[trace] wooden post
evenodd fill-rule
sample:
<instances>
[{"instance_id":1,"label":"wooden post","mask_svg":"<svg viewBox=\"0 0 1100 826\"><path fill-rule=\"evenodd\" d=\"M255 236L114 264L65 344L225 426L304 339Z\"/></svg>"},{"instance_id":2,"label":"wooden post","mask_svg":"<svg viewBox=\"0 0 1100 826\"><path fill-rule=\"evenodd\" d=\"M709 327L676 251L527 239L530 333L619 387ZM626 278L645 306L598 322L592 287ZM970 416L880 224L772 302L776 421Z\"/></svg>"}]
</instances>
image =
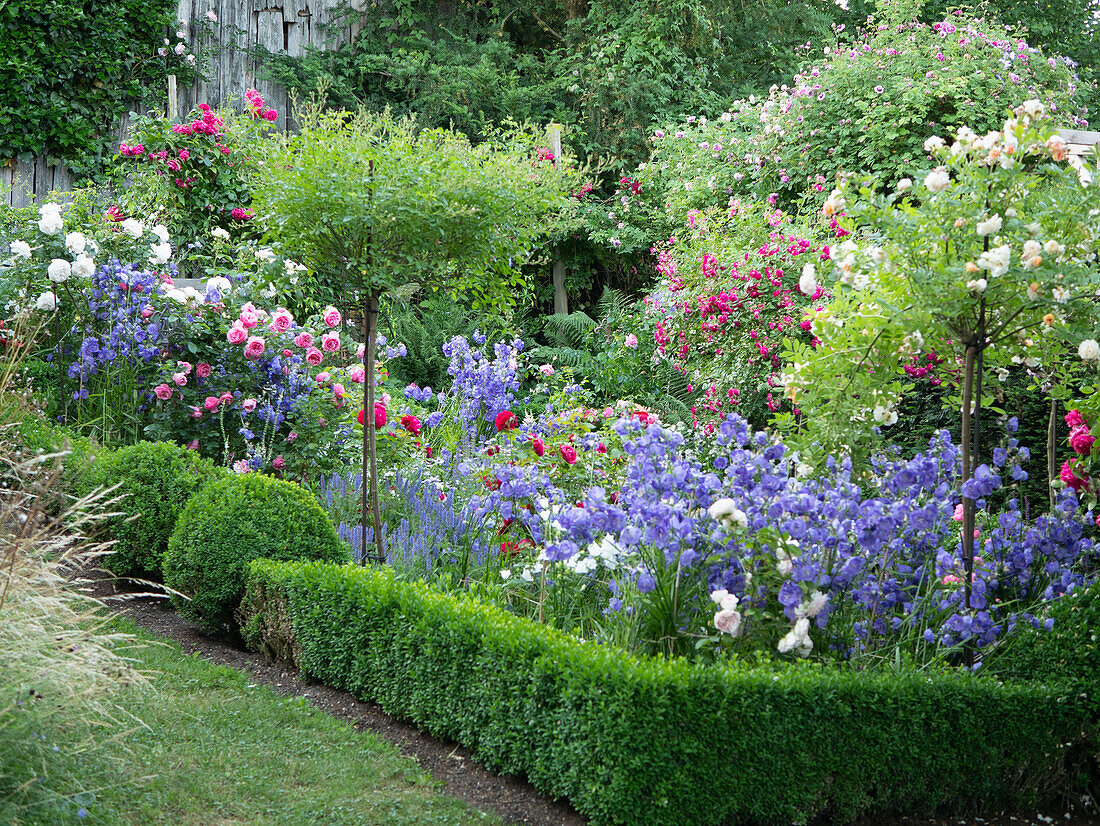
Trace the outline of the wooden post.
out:
<instances>
[{"instance_id":1,"label":"wooden post","mask_svg":"<svg viewBox=\"0 0 1100 826\"><path fill-rule=\"evenodd\" d=\"M554 300L554 314L568 314L567 296L565 286L565 264L559 257L555 257L552 267L552 276ZM555 165L559 162L561 151L561 127L557 124L551 124L546 128Z\"/></svg>"},{"instance_id":2,"label":"wooden post","mask_svg":"<svg viewBox=\"0 0 1100 826\"><path fill-rule=\"evenodd\" d=\"M168 75L168 89L167 110L166 115L169 120L174 121L178 115L177 88L177 79L175 75Z\"/></svg>"}]
</instances>

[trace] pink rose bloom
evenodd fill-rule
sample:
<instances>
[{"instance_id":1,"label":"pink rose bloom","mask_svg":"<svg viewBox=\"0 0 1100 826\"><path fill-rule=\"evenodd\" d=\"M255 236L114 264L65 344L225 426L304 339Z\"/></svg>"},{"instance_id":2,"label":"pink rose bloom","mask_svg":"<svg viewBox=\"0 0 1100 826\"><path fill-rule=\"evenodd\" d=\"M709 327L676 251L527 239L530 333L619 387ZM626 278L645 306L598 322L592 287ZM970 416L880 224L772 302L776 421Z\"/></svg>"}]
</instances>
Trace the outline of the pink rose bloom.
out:
<instances>
[{"instance_id":1,"label":"pink rose bloom","mask_svg":"<svg viewBox=\"0 0 1100 826\"><path fill-rule=\"evenodd\" d=\"M282 350L282 354L285 358L289 358L293 355L291 350L287 349Z\"/></svg>"},{"instance_id":2,"label":"pink rose bloom","mask_svg":"<svg viewBox=\"0 0 1100 826\"><path fill-rule=\"evenodd\" d=\"M635 349L638 345L638 341L637 337L633 334L629 334L625 337L624 344L628 348Z\"/></svg>"},{"instance_id":3,"label":"pink rose bloom","mask_svg":"<svg viewBox=\"0 0 1100 826\"><path fill-rule=\"evenodd\" d=\"M315 378L318 383L322 384L328 381L331 377L327 371L324 371L317 374Z\"/></svg>"},{"instance_id":4,"label":"pink rose bloom","mask_svg":"<svg viewBox=\"0 0 1100 826\"><path fill-rule=\"evenodd\" d=\"M271 324L271 329L280 332L286 332L293 324L294 320L292 314L284 308L278 308L274 314Z\"/></svg>"},{"instance_id":5,"label":"pink rose bloom","mask_svg":"<svg viewBox=\"0 0 1100 826\"><path fill-rule=\"evenodd\" d=\"M1091 452L1092 446L1095 441L1095 437L1089 433L1087 426L1078 426L1073 429L1070 436L1070 444L1073 450L1080 454L1087 454Z\"/></svg>"},{"instance_id":6,"label":"pink rose bloom","mask_svg":"<svg viewBox=\"0 0 1100 826\"><path fill-rule=\"evenodd\" d=\"M738 611L730 609L731 610L721 610L714 615L713 621L714 625L718 631L734 636L739 635L741 624L741 615Z\"/></svg>"},{"instance_id":7,"label":"pink rose bloom","mask_svg":"<svg viewBox=\"0 0 1100 826\"><path fill-rule=\"evenodd\" d=\"M341 383L337 382L332 386L333 393L336 398L340 398L347 394L344 387Z\"/></svg>"},{"instance_id":8,"label":"pink rose bloom","mask_svg":"<svg viewBox=\"0 0 1100 826\"><path fill-rule=\"evenodd\" d=\"M203 407L208 411L213 411L218 407L219 403L219 399L214 396L208 396L204 401Z\"/></svg>"},{"instance_id":9,"label":"pink rose bloom","mask_svg":"<svg viewBox=\"0 0 1100 826\"><path fill-rule=\"evenodd\" d=\"M235 461L232 465L232 470L236 473L240 474L249 473L251 469L250 468L247 461L242 459Z\"/></svg>"},{"instance_id":10,"label":"pink rose bloom","mask_svg":"<svg viewBox=\"0 0 1100 826\"><path fill-rule=\"evenodd\" d=\"M323 355L322 351L312 346L307 352L306 357L306 362L312 366L317 366L321 364L323 360Z\"/></svg>"},{"instance_id":11,"label":"pink rose bloom","mask_svg":"<svg viewBox=\"0 0 1100 826\"><path fill-rule=\"evenodd\" d=\"M359 361L363 361L365 354L365 344L360 343L357 348L357 357Z\"/></svg>"},{"instance_id":12,"label":"pink rose bloom","mask_svg":"<svg viewBox=\"0 0 1100 826\"><path fill-rule=\"evenodd\" d=\"M328 327L333 328L339 325L341 321L341 314L335 307L330 305L324 309L323 318L324 322Z\"/></svg>"},{"instance_id":13,"label":"pink rose bloom","mask_svg":"<svg viewBox=\"0 0 1100 826\"><path fill-rule=\"evenodd\" d=\"M172 397L172 389L166 384L163 383L154 388L154 392L157 398L161 400L166 400Z\"/></svg>"},{"instance_id":14,"label":"pink rose bloom","mask_svg":"<svg viewBox=\"0 0 1100 826\"><path fill-rule=\"evenodd\" d=\"M293 442L298 439L298 434L295 432L291 432L287 437L287 442Z\"/></svg>"},{"instance_id":15,"label":"pink rose bloom","mask_svg":"<svg viewBox=\"0 0 1100 826\"><path fill-rule=\"evenodd\" d=\"M545 449L544 444L540 437L536 436L532 442L532 447L536 455L540 457L544 455Z\"/></svg>"},{"instance_id":16,"label":"pink rose bloom","mask_svg":"<svg viewBox=\"0 0 1100 826\"><path fill-rule=\"evenodd\" d=\"M184 361L177 361L177 367L186 375L190 374L192 369L192 365L188 362Z\"/></svg>"},{"instance_id":17,"label":"pink rose bloom","mask_svg":"<svg viewBox=\"0 0 1100 826\"><path fill-rule=\"evenodd\" d=\"M258 323L258 316L254 311L247 309L242 309L240 313L240 323L247 329L254 328Z\"/></svg>"},{"instance_id":18,"label":"pink rose bloom","mask_svg":"<svg viewBox=\"0 0 1100 826\"><path fill-rule=\"evenodd\" d=\"M419 435L422 426L420 421L417 417L410 414L406 414L401 417L400 422L402 427L403 427L414 436Z\"/></svg>"},{"instance_id":19,"label":"pink rose bloom","mask_svg":"<svg viewBox=\"0 0 1100 826\"><path fill-rule=\"evenodd\" d=\"M313 338L310 333L303 331L296 336L293 341L295 345L301 348L306 349L310 348L313 344Z\"/></svg>"},{"instance_id":20,"label":"pink rose bloom","mask_svg":"<svg viewBox=\"0 0 1100 826\"><path fill-rule=\"evenodd\" d=\"M961 522L963 521L963 505L961 502L957 504L954 510L952 518L954 521Z\"/></svg>"},{"instance_id":21,"label":"pink rose bloom","mask_svg":"<svg viewBox=\"0 0 1100 826\"><path fill-rule=\"evenodd\" d=\"M233 399L232 392L226 391L219 396L219 401L227 404L232 403Z\"/></svg>"},{"instance_id":22,"label":"pink rose bloom","mask_svg":"<svg viewBox=\"0 0 1100 826\"><path fill-rule=\"evenodd\" d=\"M152 316L155 312L152 307L147 306L142 308L141 313L142 318L146 319Z\"/></svg>"},{"instance_id":23,"label":"pink rose bloom","mask_svg":"<svg viewBox=\"0 0 1100 826\"><path fill-rule=\"evenodd\" d=\"M195 419L201 419L203 415L203 410L194 406L190 406L190 416Z\"/></svg>"},{"instance_id":24,"label":"pink rose bloom","mask_svg":"<svg viewBox=\"0 0 1100 826\"><path fill-rule=\"evenodd\" d=\"M268 109L263 111L261 115L264 119L270 122L276 120L278 116L277 111L273 109Z\"/></svg>"},{"instance_id":25,"label":"pink rose bloom","mask_svg":"<svg viewBox=\"0 0 1100 826\"><path fill-rule=\"evenodd\" d=\"M255 410L257 404L256 399L250 398L242 401L240 406L247 412L251 412Z\"/></svg>"},{"instance_id":26,"label":"pink rose bloom","mask_svg":"<svg viewBox=\"0 0 1100 826\"><path fill-rule=\"evenodd\" d=\"M273 467L277 470L282 470L285 466L285 461L283 455L279 453L273 461Z\"/></svg>"},{"instance_id":27,"label":"pink rose bloom","mask_svg":"<svg viewBox=\"0 0 1100 826\"><path fill-rule=\"evenodd\" d=\"M262 337L254 336L250 336L246 342L244 352L246 358L251 359L257 359L262 355L265 349L265 342Z\"/></svg>"},{"instance_id":28,"label":"pink rose bloom","mask_svg":"<svg viewBox=\"0 0 1100 826\"><path fill-rule=\"evenodd\" d=\"M1089 480L1078 477L1075 473L1068 460L1063 465L1060 471L1060 478L1063 483L1075 491L1079 491L1085 488Z\"/></svg>"},{"instance_id":29,"label":"pink rose bloom","mask_svg":"<svg viewBox=\"0 0 1100 826\"><path fill-rule=\"evenodd\" d=\"M197 439L193 440L186 445L186 449L198 451L199 447L199 443Z\"/></svg>"},{"instance_id":30,"label":"pink rose bloom","mask_svg":"<svg viewBox=\"0 0 1100 826\"><path fill-rule=\"evenodd\" d=\"M202 362L196 366L195 370L197 377L205 379L210 376L212 369L210 363Z\"/></svg>"},{"instance_id":31,"label":"pink rose bloom","mask_svg":"<svg viewBox=\"0 0 1100 826\"><path fill-rule=\"evenodd\" d=\"M356 364L351 367L348 372L350 380L355 383L363 383L365 380L365 371L361 364Z\"/></svg>"},{"instance_id":32,"label":"pink rose bloom","mask_svg":"<svg viewBox=\"0 0 1100 826\"><path fill-rule=\"evenodd\" d=\"M177 372L172 375L172 380L177 386L182 387L187 384L187 378L186 374L181 372Z\"/></svg>"},{"instance_id":33,"label":"pink rose bloom","mask_svg":"<svg viewBox=\"0 0 1100 826\"><path fill-rule=\"evenodd\" d=\"M544 376L548 377L554 375L555 369L551 364L547 363L539 366L538 371Z\"/></svg>"},{"instance_id":34,"label":"pink rose bloom","mask_svg":"<svg viewBox=\"0 0 1100 826\"><path fill-rule=\"evenodd\" d=\"M236 323L227 331L227 339L230 344L239 344L245 341L248 337L246 329L238 323Z\"/></svg>"},{"instance_id":35,"label":"pink rose bloom","mask_svg":"<svg viewBox=\"0 0 1100 826\"><path fill-rule=\"evenodd\" d=\"M1064 418L1068 426L1072 428L1078 427L1084 425L1085 422L1079 411L1075 409L1066 414Z\"/></svg>"},{"instance_id":36,"label":"pink rose bloom","mask_svg":"<svg viewBox=\"0 0 1100 826\"><path fill-rule=\"evenodd\" d=\"M322 336L322 349L326 352L337 352L340 348L339 333L331 332L333 333L327 333Z\"/></svg>"},{"instance_id":37,"label":"pink rose bloom","mask_svg":"<svg viewBox=\"0 0 1100 826\"><path fill-rule=\"evenodd\" d=\"M566 444L562 444L559 448L559 452L567 464L572 465L577 461L577 454L576 450L572 445Z\"/></svg>"}]
</instances>

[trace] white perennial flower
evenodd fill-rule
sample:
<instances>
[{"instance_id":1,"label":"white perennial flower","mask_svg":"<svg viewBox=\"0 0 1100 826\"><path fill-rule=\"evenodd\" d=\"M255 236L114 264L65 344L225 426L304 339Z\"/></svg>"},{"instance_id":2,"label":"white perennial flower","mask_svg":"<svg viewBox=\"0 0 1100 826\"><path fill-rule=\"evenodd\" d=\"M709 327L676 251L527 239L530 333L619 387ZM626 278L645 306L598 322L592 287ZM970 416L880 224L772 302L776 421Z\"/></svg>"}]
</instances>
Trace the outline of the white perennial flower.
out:
<instances>
[{"instance_id":1,"label":"white perennial flower","mask_svg":"<svg viewBox=\"0 0 1100 826\"><path fill-rule=\"evenodd\" d=\"M804 265L798 284L800 292L807 296L815 296L818 286L816 279L816 272L814 264L808 263Z\"/></svg>"},{"instance_id":2,"label":"white perennial flower","mask_svg":"<svg viewBox=\"0 0 1100 826\"><path fill-rule=\"evenodd\" d=\"M945 168L941 167L930 171L924 180L924 186L931 192L935 194L945 191L950 185L950 176Z\"/></svg>"},{"instance_id":3,"label":"white perennial flower","mask_svg":"<svg viewBox=\"0 0 1100 826\"><path fill-rule=\"evenodd\" d=\"M1080 344L1078 350L1079 357L1083 360L1091 362L1100 361L1100 343L1095 339L1085 339Z\"/></svg>"},{"instance_id":4,"label":"white perennial flower","mask_svg":"<svg viewBox=\"0 0 1100 826\"><path fill-rule=\"evenodd\" d=\"M1011 248L1007 244L996 247L981 254L977 262L977 267L988 271L991 277L998 277L1005 274L1008 270L1011 262Z\"/></svg>"},{"instance_id":5,"label":"white perennial flower","mask_svg":"<svg viewBox=\"0 0 1100 826\"><path fill-rule=\"evenodd\" d=\"M169 232L165 225L161 224L157 224L150 229L150 232L158 238L162 244L167 244L169 240Z\"/></svg>"},{"instance_id":6,"label":"white perennial flower","mask_svg":"<svg viewBox=\"0 0 1100 826\"><path fill-rule=\"evenodd\" d=\"M73 263L71 270L73 275L86 278L91 277L95 271L95 263L93 259L85 254L79 254Z\"/></svg>"},{"instance_id":7,"label":"white perennial flower","mask_svg":"<svg viewBox=\"0 0 1100 826\"><path fill-rule=\"evenodd\" d=\"M212 238L213 237L220 240L226 241L230 241L230 235L228 231L221 227L214 227L211 231Z\"/></svg>"},{"instance_id":8,"label":"white perennial flower","mask_svg":"<svg viewBox=\"0 0 1100 826\"><path fill-rule=\"evenodd\" d=\"M983 237L992 235L1000 231L1002 227L1003 221L1002 216L995 214L976 224L976 231L978 235Z\"/></svg>"},{"instance_id":9,"label":"white perennial flower","mask_svg":"<svg viewBox=\"0 0 1100 826\"><path fill-rule=\"evenodd\" d=\"M57 305L57 300L55 295L52 291L48 291L41 294L36 301L36 309L40 311L52 311L56 309Z\"/></svg>"},{"instance_id":10,"label":"white perennial flower","mask_svg":"<svg viewBox=\"0 0 1100 826\"><path fill-rule=\"evenodd\" d=\"M150 245L150 255L149 260L152 265L162 265L168 262L172 254L172 247L168 242Z\"/></svg>"},{"instance_id":11,"label":"white perennial flower","mask_svg":"<svg viewBox=\"0 0 1100 826\"><path fill-rule=\"evenodd\" d=\"M72 266L70 262L64 259L53 259L47 269L47 275L50 281L57 283L62 283L68 280L72 274Z\"/></svg>"},{"instance_id":12,"label":"white perennial flower","mask_svg":"<svg viewBox=\"0 0 1100 826\"><path fill-rule=\"evenodd\" d=\"M66 235L65 240L66 250L71 254L76 255L84 252L87 245L87 240L85 234L78 232L71 232Z\"/></svg>"},{"instance_id":13,"label":"white perennial flower","mask_svg":"<svg viewBox=\"0 0 1100 826\"><path fill-rule=\"evenodd\" d=\"M21 240L11 242L10 248L12 255L18 258L28 259L31 258L32 253L30 245L26 242Z\"/></svg>"},{"instance_id":14,"label":"white perennial flower","mask_svg":"<svg viewBox=\"0 0 1100 826\"><path fill-rule=\"evenodd\" d=\"M121 229L128 235L133 238L140 238L144 232L144 225L139 221L132 218L128 218L121 223Z\"/></svg>"},{"instance_id":15,"label":"white perennial flower","mask_svg":"<svg viewBox=\"0 0 1100 826\"><path fill-rule=\"evenodd\" d=\"M716 500L708 509L708 514L714 519L729 527L736 526L740 528L746 528L748 524L747 515L737 507L734 500L727 498Z\"/></svg>"}]
</instances>

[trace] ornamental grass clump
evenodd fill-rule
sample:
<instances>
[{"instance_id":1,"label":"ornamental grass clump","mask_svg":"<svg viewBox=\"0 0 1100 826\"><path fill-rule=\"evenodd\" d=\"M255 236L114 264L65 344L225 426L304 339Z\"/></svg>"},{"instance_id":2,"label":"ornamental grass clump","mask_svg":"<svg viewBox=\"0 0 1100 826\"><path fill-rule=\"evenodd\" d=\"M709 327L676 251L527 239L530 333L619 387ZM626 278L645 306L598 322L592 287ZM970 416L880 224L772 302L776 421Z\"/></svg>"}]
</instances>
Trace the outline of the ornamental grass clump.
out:
<instances>
[{"instance_id":1,"label":"ornamental grass clump","mask_svg":"<svg viewBox=\"0 0 1100 826\"><path fill-rule=\"evenodd\" d=\"M97 519L92 511L102 510L101 494L73 500L64 489L62 465L71 460L66 441L60 437L48 448L28 449L18 431L39 424L16 391L12 377L19 355L0 364L0 454L4 494L0 499L0 822L58 822L87 814L96 796L84 787L76 766L111 760L118 751L123 726L110 699L119 688L145 682L119 648L130 636L111 632L102 625L102 603L79 590L76 572L110 552L108 546L86 540Z\"/></svg>"}]
</instances>

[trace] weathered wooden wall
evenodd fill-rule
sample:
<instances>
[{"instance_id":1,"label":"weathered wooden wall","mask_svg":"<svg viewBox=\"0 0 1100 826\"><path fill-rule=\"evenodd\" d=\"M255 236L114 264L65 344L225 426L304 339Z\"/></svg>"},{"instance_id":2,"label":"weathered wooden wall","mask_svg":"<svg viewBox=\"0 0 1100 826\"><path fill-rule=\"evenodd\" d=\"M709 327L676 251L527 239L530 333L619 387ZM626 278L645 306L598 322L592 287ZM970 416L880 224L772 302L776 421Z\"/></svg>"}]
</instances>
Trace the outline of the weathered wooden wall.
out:
<instances>
[{"instance_id":1,"label":"weathered wooden wall","mask_svg":"<svg viewBox=\"0 0 1100 826\"><path fill-rule=\"evenodd\" d=\"M337 25L341 0L179 0L178 19L182 31L186 32L193 52L200 52L200 40L218 44L208 72L210 79L177 91L178 115L182 119L200 102L216 107L233 104L241 108L247 88L256 88L281 115L274 125L284 129L291 123L286 92L272 83L258 79L256 63L247 56L251 46L259 44L273 52L285 52L294 56L302 54L308 45L324 48L350 41L359 30L360 23ZM16 207L23 207L43 200L52 192L63 192L72 188L73 178L64 166L50 165L44 155L26 163L17 162L13 167L0 167L0 201ZM125 118L116 133L119 140L126 134ZM367 0L350 0L353 8L363 8ZM213 11L216 22L207 17Z\"/></svg>"}]
</instances>

